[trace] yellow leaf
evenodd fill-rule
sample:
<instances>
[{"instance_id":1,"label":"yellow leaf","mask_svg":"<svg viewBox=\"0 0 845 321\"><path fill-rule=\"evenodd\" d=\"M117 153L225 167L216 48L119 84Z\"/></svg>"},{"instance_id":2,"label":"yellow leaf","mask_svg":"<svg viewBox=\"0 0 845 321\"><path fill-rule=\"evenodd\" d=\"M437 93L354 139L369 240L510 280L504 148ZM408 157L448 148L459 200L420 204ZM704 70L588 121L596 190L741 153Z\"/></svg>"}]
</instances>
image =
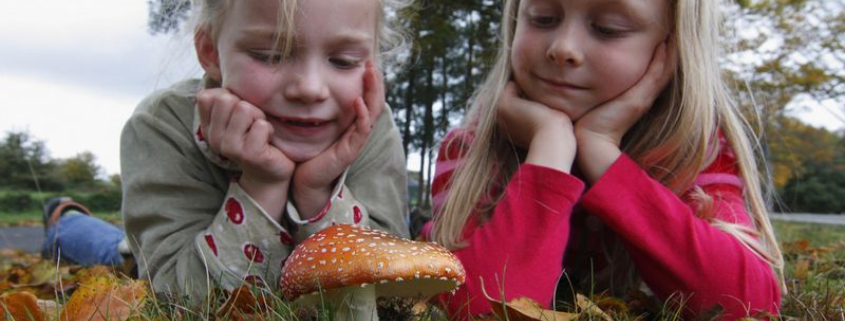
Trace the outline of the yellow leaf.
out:
<instances>
[{"instance_id":1,"label":"yellow leaf","mask_svg":"<svg viewBox=\"0 0 845 321\"><path fill-rule=\"evenodd\" d=\"M515 321L567 321L578 320L580 314L574 313L569 313L543 309L540 304L530 298L522 297L518 298L506 303L492 298L487 294L482 279L482 292L490 303L494 314L504 319Z\"/></svg>"},{"instance_id":2,"label":"yellow leaf","mask_svg":"<svg viewBox=\"0 0 845 321\"><path fill-rule=\"evenodd\" d=\"M140 317L140 310L147 298L147 288L144 282L138 280L121 282L114 275L105 273L93 275L80 282L79 288L71 296L60 315L60 321L93 321L116 320L126 320L133 317Z\"/></svg>"},{"instance_id":3,"label":"yellow leaf","mask_svg":"<svg viewBox=\"0 0 845 321\"><path fill-rule=\"evenodd\" d=\"M592 316L598 317L604 320L608 321L612 321L612 318L603 311L593 302L583 295L578 293L576 297L576 305L582 312Z\"/></svg>"}]
</instances>

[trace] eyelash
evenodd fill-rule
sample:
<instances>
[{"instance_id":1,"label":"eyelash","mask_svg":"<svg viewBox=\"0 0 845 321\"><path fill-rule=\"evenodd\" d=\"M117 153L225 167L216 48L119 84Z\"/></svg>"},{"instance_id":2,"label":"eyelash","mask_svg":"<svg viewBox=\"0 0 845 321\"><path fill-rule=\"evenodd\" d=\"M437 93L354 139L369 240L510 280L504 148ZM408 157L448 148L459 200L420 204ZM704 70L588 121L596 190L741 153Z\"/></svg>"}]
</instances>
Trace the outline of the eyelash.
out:
<instances>
[{"instance_id":1,"label":"eyelash","mask_svg":"<svg viewBox=\"0 0 845 321\"><path fill-rule=\"evenodd\" d=\"M530 20L531 24L535 26L540 28L544 28L551 27L555 25L559 22L559 18L551 16L533 16L535 17L530 17L529 22Z\"/></svg>"},{"instance_id":2,"label":"eyelash","mask_svg":"<svg viewBox=\"0 0 845 321\"><path fill-rule=\"evenodd\" d=\"M593 24L592 28L598 35L609 38L615 38L623 36L626 32L626 30L616 29L602 26Z\"/></svg>"},{"instance_id":3,"label":"eyelash","mask_svg":"<svg viewBox=\"0 0 845 321\"><path fill-rule=\"evenodd\" d=\"M259 52L249 52L249 55L254 59L261 62L269 64L277 64L281 62L282 60L282 55L278 54L270 54Z\"/></svg>"},{"instance_id":4,"label":"eyelash","mask_svg":"<svg viewBox=\"0 0 845 321\"><path fill-rule=\"evenodd\" d=\"M356 59L341 58L334 57L330 58L329 57L329 62L334 66L340 69L352 69L357 68L361 64L360 60Z\"/></svg>"}]
</instances>

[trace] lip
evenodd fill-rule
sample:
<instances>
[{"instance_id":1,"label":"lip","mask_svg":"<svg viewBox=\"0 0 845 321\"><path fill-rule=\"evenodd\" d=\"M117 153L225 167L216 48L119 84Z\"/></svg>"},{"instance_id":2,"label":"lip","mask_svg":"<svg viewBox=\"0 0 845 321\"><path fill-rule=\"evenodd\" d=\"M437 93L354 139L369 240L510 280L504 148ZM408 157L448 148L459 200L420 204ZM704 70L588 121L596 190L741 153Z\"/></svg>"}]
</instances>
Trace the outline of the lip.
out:
<instances>
[{"instance_id":1,"label":"lip","mask_svg":"<svg viewBox=\"0 0 845 321\"><path fill-rule=\"evenodd\" d=\"M577 90L584 90L588 89L587 87L579 86L566 81L555 80L542 77L538 77L541 81L551 87L560 89Z\"/></svg>"},{"instance_id":2,"label":"lip","mask_svg":"<svg viewBox=\"0 0 845 321\"><path fill-rule=\"evenodd\" d=\"M310 136L321 132L327 128L331 124L330 120L318 118L309 118L287 117L277 117L279 124L286 130L294 134L304 136Z\"/></svg>"}]
</instances>

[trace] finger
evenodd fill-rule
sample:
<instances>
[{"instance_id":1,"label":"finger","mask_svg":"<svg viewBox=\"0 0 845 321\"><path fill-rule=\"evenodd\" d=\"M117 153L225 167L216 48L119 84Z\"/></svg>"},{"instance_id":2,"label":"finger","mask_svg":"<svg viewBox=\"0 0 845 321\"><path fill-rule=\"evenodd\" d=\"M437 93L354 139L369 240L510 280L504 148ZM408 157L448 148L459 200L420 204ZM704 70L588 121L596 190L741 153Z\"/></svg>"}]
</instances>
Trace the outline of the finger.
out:
<instances>
[{"instance_id":1,"label":"finger","mask_svg":"<svg viewBox=\"0 0 845 321\"><path fill-rule=\"evenodd\" d=\"M243 156L242 153L244 143L247 132L255 120L253 109L257 109L244 101L240 101L233 106L229 122L227 126L226 133L221 142L220 153L230 157L240 158L237 155Z\"/></svg>"},{"instance_id":2,"label":"finger","mask_svg":"<svg viewBox=\"0 0 845 321\"><path fill-rule=\"evenodd\" d=\"M365 144L373 126L372 122L367 113L367 110L363 100L359 97L353 104L355 111L356 109L357 117L356 122L350 126L338 142L346 142L348 148L352 151L358 150Z\"/></svg>"},{"instance_id":3,"label":"finger","mask_svg":"<svg viewBox=\"0 0 845 321\"><path fill-rule=\"evenodd\" d=\"M271 124L265 120L259 119L252 123L244 139L244 153L251 155L259 155L261 151L268 147L270 139L274 132L274 130Z\"/></svg>"},{"instance_id":4,"label":"finger","mask_svg":"<svg viewBox=\"0 0 845 321\"><path fill-rule=\"evenodd\" d=\"M365 72L363 77L364 91L364 101L369 109L370 117L374 119L380 115L384 107L384 95L385 97L383 79L381 72L375 68L372 61L367 61Z\"/></svg>"},{"instance_id":5,"label":"finger","mask_svg":"<svg viewBox=\"0 0 845 321\"><path fill-rule=\"evenodd\" d=\"M239 99L233 95L229 94L222 94L216 96L212 105L211 117L209 125L209 131L208 135L209 143L214 147L219 148L222 140L226 133L226 132L233 107L237 103Z\"/></svg>"}]
</instances>

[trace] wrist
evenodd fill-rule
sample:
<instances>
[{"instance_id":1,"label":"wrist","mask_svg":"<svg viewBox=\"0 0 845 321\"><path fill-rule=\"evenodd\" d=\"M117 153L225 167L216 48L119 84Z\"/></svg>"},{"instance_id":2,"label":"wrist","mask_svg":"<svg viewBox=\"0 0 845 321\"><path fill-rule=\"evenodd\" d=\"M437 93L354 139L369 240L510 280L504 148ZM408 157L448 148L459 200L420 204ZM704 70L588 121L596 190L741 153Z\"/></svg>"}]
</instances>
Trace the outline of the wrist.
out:
<instances>
[{"instance_id":1,"label":"wrist","mask_svg":"<svg viewBox=\"0 0 845 321\"><path fill-rule=\"evenodd\" d=\"M577 143L572 130L571 126L561 126L542 129L536 133L529 144L528 151L525 162L559 170L566 173L570 173L575 158Z\"/></svg>"},{"instance_id":2,"label":"wrist","mask_svg":"<svg viewBox=\"0 0 845 321\"><path fill-rule=\"evenodd\" d=\"M622 153L618 143L605 137L591 132L579 131L577 135L577 164L587 182L592 184L596 182L616 160Z\"/></svg>"},{"instance_id":3,"label":"wrist","mask_svg":"<svg viewBox=\"0 0 845 321\"><path fill-rule=\"evenodd\" d=\"M314 217L325 207L326 203L330 201L333 188L332 184L318 187L309 187L305 185L299 185L295 182L291 192L292 196L293 202L299 212L301 218L306 220Z\"/></svg>"},{"instance_id":4,"label":"wrist","mask_svg":"<svg viewBox=\"0 0 845 321\"><path fill-rule=\"evenodd\" d=\"M280 223L287 199L290 184L288 180L274 181L268 181L257 179L250 175L244 174L238 181L239 185L270 217Z\"/></svg>"}]
</instances>

